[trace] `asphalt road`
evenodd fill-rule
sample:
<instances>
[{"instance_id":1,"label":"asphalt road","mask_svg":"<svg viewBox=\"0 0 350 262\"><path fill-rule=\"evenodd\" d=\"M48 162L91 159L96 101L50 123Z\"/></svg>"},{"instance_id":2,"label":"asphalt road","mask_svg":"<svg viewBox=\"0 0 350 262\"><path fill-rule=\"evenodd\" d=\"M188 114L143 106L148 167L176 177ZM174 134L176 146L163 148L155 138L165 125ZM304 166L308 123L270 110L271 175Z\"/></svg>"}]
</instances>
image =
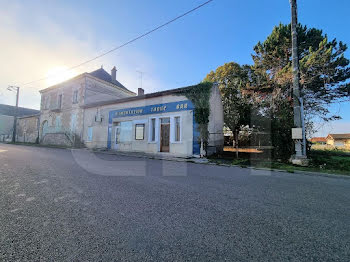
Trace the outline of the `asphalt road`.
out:
<instances>
[{"instance_id":1,"label":"asphalt road","mask_svg":"<svg viewBox=\"0 0 350 262\"><path fill-rule=\"evenodd\" d=\"M85 151L42 148L0 144L0 261L350 261L350 179L334 178L296 174L261 171L239 168L145 159L102 154L91 155Z\"/></svg>"}]
</instances>

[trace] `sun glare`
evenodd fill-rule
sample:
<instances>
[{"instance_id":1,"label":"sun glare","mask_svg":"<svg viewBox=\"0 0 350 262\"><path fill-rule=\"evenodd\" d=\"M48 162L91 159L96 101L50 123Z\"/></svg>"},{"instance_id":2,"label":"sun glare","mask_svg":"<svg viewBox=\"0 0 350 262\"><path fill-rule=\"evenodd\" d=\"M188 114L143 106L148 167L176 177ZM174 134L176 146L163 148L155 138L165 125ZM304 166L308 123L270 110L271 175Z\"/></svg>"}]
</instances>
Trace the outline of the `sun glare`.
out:
<instances>
[{"instance_id":1,"label":"sun glare","mask_svg":"<svg viewBox=\"0 0 350 262\"><path fill-rule=\"evenodd\" d=\"M73 77L78 74L73 70L68 71L68 67L62 66L58 66L52 68L47 72L46 77L48 77L46 80L47 85L50 86L60 83Z\"/></svg>"}]
</instances>

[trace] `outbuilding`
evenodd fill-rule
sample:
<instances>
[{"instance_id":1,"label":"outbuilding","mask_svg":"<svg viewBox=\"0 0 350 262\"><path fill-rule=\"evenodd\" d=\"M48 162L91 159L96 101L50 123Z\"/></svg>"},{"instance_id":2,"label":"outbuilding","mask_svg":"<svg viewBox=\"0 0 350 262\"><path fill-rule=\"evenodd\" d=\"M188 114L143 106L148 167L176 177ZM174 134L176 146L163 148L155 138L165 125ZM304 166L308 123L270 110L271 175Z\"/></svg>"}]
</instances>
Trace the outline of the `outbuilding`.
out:
<instances>
[{"instance_id":1,"label":"outbuilding","mask_svg":"<svg viewBox=\"0 0 350 262\"><path fill-rule=\"evenodd\" d=\"M203 139L198 118L201 113L208 113L208 118L207 130L209 135L206 154L211 154L222 150L224 138L223 135L223 108L219 88L215 84L210 86L207 104L209 108L197 108L202 105L196 101L193 96L189 98L186 94L190 88L197 88L200 91L195 96L200 100L201 93L198 86L188 87L147 94L140 88L137 96L118 99L112 101L92 103L85 106L84 115L84 144L89 148L106 148L110 150L129 152L160 153L186 157L203 154L201 147Z\"/></svg>"}]
</instances>

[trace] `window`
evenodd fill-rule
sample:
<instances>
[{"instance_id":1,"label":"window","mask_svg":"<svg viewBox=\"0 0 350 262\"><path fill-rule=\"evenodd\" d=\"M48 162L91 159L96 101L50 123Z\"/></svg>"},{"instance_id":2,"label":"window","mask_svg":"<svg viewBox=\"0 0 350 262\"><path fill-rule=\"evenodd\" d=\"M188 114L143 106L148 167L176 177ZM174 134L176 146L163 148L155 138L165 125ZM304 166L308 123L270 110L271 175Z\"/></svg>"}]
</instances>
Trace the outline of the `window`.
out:
<instances>
[{"instance_id":1,"label":"window","mask_svg":"<svg viewBox=\"0 0 350 262\"><path fill-rule=\"evenodd\" d=\"M61 116L56 116L56 125L54 125L58 128L61 127L62 123L61 122Z\"/></svg>"},{"instance_id":2,"label":"window","mask_svg":"<svg viewBox=\"0 0 350 262\"><path fill-rule=\"evenodd\" d=\"M43 109L49 109L50 100L50 96L48 95L46 96L44 96L43 99Z\"/></svg>"},{"instance_id":3,"label":"window","mask_svg":"<svg viewBox=\"0 0 350 262\"><path fill-rule=\"evenodd\" d=\"M179 142L181 139L180 140L181 135L180 124L181 126L180 121L180 117L176 117L174 118L175 122L174 120L175 124L175 133L174 131L175 137L175 142Z\"/></svg>"},{"instance_id":4,"label":"window","mask_svg":"<svg viewBox=\"0 0 350 262\"><path fill-rule=\"evenodd\" d=\"M62 107L62 95L61 93L58 97L58 109L61 109Z\"/></svg>"},{"instance_id":5,"label":"window","mask_svg":"<svg viewBox=\"0 0 350 262\"><path fill-rule=\"evenodd\" d=\"M151 118L150 125L150 141L153 142L155 141L156 125L156 120L154 117L152 120Z\"/></svg>"},{"instance_id":6,"label":"window","mask_svg":"<svg viewBox=\"0 0 350 262\"><path fill-rule=\"evenodd\" d=\"M126 121L124 122L120 122L120 133L119 142L122 143L127 143L132 141L132 122L130 121Z\"/></svg>"},{"instance_id":7,"label":"window","mask_svg":"<svg viewBox=\"0 0 350 262\"><path fill-rule=\"evenodd\" d=\"M135 140L144 140L144 132L145 124L136 124L135 127Z\"/></svg>"},{"instance_id":8,"label":"window","mask_svg":"<svg viewBox=\"0 0 350 262\"><path fill-rule=\"evenodd\" d=\"M161 124L170 124L170 118L169 117L167 118L161 118Z\"/></svg>"},{"instance_id":9,"label":"window","mask_svg":"<svg viewBox=\"0 0 350 262\"><path fill-rule=\"evenodd\" d=\"M73 113L71 116L71 132L75 133L76 125L77 116L76 113Z\"/></svg>"},{"instance_id":10,"label":"window","mask_svg":"<svg viewBox=\"0 0 350 262\"><path fill-rule=\"evenodd\" d=\"M78 90L75 90L73 93L73 104L79 103L78 102Z\"/></svg>"},{"instance_id":11,"label":"window","mask_svg":"<svg viewBox=\"0 0 350 262\"><path fill-rule=\"evenodd\" d=\"M93 135L93 127L88 127L87 137L87 141L92 141Z\"/></svg>"}]
</instances>

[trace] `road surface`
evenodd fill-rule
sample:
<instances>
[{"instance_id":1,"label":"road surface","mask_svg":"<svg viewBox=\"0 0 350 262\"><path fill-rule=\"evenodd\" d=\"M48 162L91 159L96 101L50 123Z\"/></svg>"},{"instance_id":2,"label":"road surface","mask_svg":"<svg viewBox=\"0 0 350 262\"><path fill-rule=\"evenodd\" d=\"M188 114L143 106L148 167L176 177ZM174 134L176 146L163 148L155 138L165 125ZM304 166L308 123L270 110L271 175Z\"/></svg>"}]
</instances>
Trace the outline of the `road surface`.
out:
<instances>
[{"instance_id":1,"label":"road surface","mask_svg":"<svg viewBox=\"0 0 350 262\"><path fill-rule=\"evenodd\" d=\"M335 178L253 170L241 168L156 160L101 154L91 154L84 150L71 150L0 144L0 261L350 261L350 179Z\"/></svg>"}]
</instances>

